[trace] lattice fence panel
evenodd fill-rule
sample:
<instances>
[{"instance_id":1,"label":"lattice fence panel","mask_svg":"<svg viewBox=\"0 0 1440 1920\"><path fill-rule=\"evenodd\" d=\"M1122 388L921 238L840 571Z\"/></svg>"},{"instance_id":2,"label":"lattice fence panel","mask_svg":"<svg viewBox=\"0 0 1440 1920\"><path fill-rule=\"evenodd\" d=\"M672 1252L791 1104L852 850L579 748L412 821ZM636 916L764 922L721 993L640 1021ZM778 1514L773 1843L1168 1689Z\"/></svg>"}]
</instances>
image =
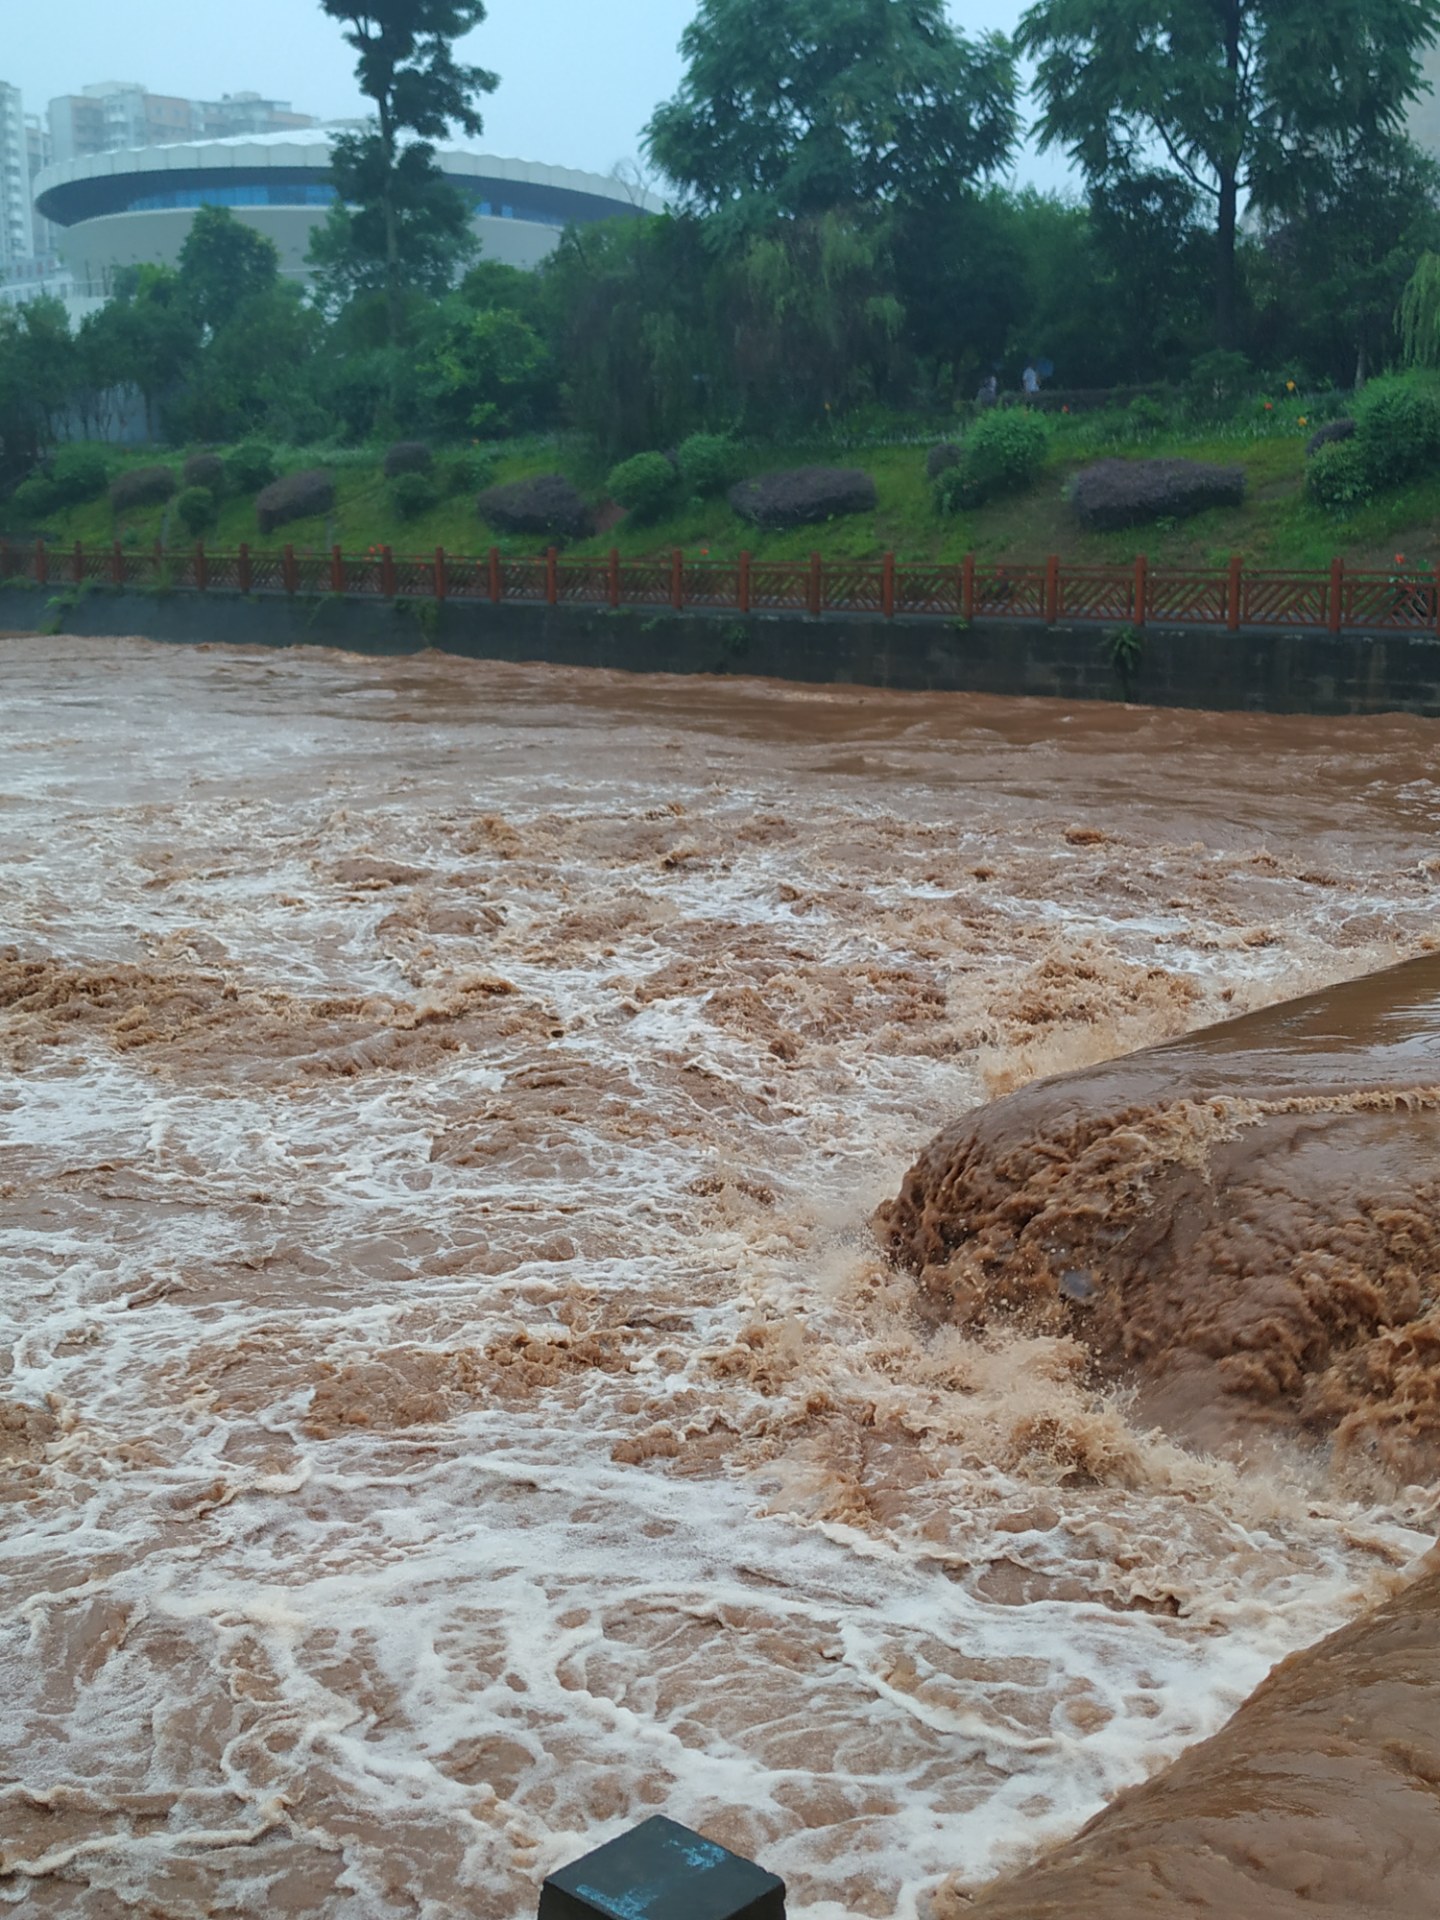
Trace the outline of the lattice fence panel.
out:
<instances>
[{"instance_id":1,"label":"lattice fence panel","mask_svg":"<svg viewBox=\"0 0 1440 1920\"><path fill-rule=\"evenodd\" d=\"M828 610L851 613L880 612L883 607L883 573L881 568L872 564L853 562L826 563L822 570L822 607Z\"/></svg>"},{"instance_id":2,"label":"lattice fence panel","mask_svg":"<svg viewBox=\"0 0 1440 1920\"><path fill-rule=\"evenodd\" d=\"M1257 573L1243 576L1241 597L1242 623L1252 625L1295 627L1321 627L1326 624L1328 607L1328 579L1322 577Z\"/></svg>"},{"instance_id":3,"label":"lattice fence panel","mask_svg":"<svg viewBox=\"0 0 1440 1920\"><path fill-rule=\"evenodd\" d=\"M1039 619L1044 617L1046 576L1043 567L998 565L976 568L974 610L977 616L986 617Z\"/></svg>"},{"instance_id":4,"label":"lattice fence panel","mask_svg":"<svg viewBox=\"0 0 1440 1920\"><path fill-rule=\"evenodd\" d=\"M1132 623L1136 620L1134 570L1070 568L1062 570L1059 580L1058 616L1061 620Z\"/></svg>"},{"instance_id":5,"label":"lattice fence panel","mask_svg":"<svg viewBox=\"0 0 1440 1920\"><path fill-rule=\"evenodd\" d=\"M723 610L737 608L739 601L739 570L736 564L702 559L686 563L683 570L683 584L685 604Z\"/></svg>"},{"instance_id":6,"label":"lattice fence panel","mask_svg":"<svg viewBox=\"0 0 1440 1920\"><path fill-rule=\"evenodd\" d=\"M1437 625L1436 588L1434 580L1409 576L1351 575L1346 579L1344 601L1344 625L1365 630L1434 631Z\"/></svg>"},{"instance_id":7,"label":"lattice fence panel","mask_svg":"<svg viewBox=\"0 0 1440 1920\"><path fill-rule=\"evenodd\" d=\"M1166 570L1153 572L1148 581L1147 606L1149 620L1162 623L1224 625L1228 617L1228 582L1226 576Z\"/></svg>"},{"instance_id":8,"label":"lattice fence panel","mask_svg":"<svg viewBox=\"0 0 1440 1920\"><path fill-rule=\"evenodd\" d=\"M751 571L751 606L775 609L805 609L808 605L809 567L802 563L765 561L753 563Z\"/></svg>"}]
</instances>

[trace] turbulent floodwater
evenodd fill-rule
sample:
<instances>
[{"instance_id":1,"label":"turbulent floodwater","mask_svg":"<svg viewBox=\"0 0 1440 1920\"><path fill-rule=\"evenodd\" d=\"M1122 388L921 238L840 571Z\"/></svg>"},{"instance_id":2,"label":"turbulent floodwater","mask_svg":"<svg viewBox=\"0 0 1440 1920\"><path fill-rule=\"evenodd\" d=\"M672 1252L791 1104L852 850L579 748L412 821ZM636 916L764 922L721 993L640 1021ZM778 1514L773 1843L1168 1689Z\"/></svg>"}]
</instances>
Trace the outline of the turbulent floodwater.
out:
<instances>
[{"instance_id":1,"label":"turbulent floodwater","mask_svg":"<svg viewBox=\"0 0 1440 1920\"><path fill-rule=\"evenodd\" d=\"M800 1915L926 1915L1039 1852L1225 1721L1275 1661L1393 1592L1434 1537L1435 1497L1417 1487L1347 1499L1300 1450L1253 1468L1188 1455L1091 1382L1083 1348L1060 1332L932 1326L867 1224L935 1129L990 1096L1429 949L1440 862L1435 724L1405 718L1309 721L656 679L419 660L34 638L0 642L0 1253L0 1581L0 1897L28 1914L201 1916L225 1911L519 1920L545 1871L659 1808L784 1873Z\"/></svg>"}]
</instances>

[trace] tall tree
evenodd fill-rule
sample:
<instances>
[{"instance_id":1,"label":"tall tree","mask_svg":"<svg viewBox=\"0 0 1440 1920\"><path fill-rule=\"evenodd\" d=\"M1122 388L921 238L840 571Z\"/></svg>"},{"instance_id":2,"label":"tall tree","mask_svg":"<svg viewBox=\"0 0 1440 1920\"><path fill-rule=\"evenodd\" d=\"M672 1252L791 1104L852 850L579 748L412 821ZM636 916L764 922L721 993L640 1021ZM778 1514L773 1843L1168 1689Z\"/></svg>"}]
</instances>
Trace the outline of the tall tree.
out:
<instances>
[{"instance_id":1,"label":"tall tree","mask_svg":"<svg viewBox=\"0 0 1440 1920\"><path fill-rule=\"evenodd\" d=\"M179 252L177 265L182 289L204 331L212 337L231 319L242 302L273 289L279 274L279 254L274 242L222 206L200 206Z\"/></svg>"},{"instance_id":2,"label":"tall tree","mask_svg":"<svg viewBox=\"0 0 1440 1920\"><path fill-rule=\"evenodd\" d=\"M1008 45L996 34L969 42L950 26L942 0L705 0L680 41L688 66L679 92L656 110L643 136L649 156L698 208L757 224L772 216L818 214L881 202L908 204L942 202L1008 162L1017 134L1014 63Z\"/></svg>"},{"instance_id":3,"label":"tall tree","mask_svg":"<svg viewBox=\"0 0 1440 1920\"><path fill-rule=\"evenodd\" d=\"M357 52L356 76L361 90L375 107L375 127L370 133L344 136L336 144L336 183L343 205L329 229L333 251L348 214L347 194L359 196L349 233L353 251L378 255L392 339L399 335L402 290L415 263L409 243L418 245L428 268L438 234L467 231L464 199L446 183L434 158L433 141L445 137L452 126L475 138L484 130L476 101L499 84L495 73L456 61L454 44L485 20L486 6L476 0L320 0L324 12L345 24L344 37Z\"/></svg>"},{"instance_id":4,"label":"tall tree","mask_svg":"<svg viewBox=\"0 0 1440 1920\"><path fill-rule=\"evenodd\" d=\"M1397 309L1420 256L1440 244L1440 163L1405 139L1386 141L1362 153L1318 189L1300 190L1264 224L1262 260L1266 273L1261 289L1272 293L1286 336L1283 346L1272 325L1271 358L1291 356L1302 346L1310 362L1339 380L1361 385L1395 342Z\"/></svg>"},{"instance_id":5,"label":"tall tree","mask_svg":"<svg viewBox=\"0 0 1440 1920\"><path fill-rule=\"evenodd\" d=\"M1236 244L1240 214L1246 195L1260 210L1281 203L1299 180L1316 187L1360 148L1400 128L1408 105L1424 90L1419 56L1440 31L1440 0L1038 0L1022 18L1015 41L1019 50L1036 58L1041 146L1060 145L1078 162L1093 186L1155 164L1159 154L1213 205L1216 240L1215 323L1219 346L1233 347L1237 328Z\"/></svg>"}]
</instances>

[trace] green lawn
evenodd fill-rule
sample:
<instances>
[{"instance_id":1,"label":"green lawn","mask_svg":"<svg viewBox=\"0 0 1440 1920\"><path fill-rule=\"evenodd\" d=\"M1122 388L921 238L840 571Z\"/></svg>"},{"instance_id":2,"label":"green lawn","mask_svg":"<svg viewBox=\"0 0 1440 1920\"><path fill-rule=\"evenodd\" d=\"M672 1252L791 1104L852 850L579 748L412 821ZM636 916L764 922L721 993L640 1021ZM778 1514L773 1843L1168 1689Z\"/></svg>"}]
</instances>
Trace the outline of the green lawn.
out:
<instances>
[{"instance_id":1,"label":"green lawn","mask_svg":"<svg viewBox=\"0 0 1440 1920\"><path fill-rule=\"evenodd\" d=\"M723 499L691 503L655 524L637 527L623 519L609 532L568 548L577 555L602 554L615 545L627 558L668 555L675 547L724 560L747 548L758 558L873 558L890 549L903 561L954 561L972 551L982 560L1035 561L1054 553L1073 562L1116 563L1145 551L1156 566L1219 568L1236 552L1252 566L1319 570L1338 552L1353 566L1388 567L1402 553L1410 570L1440 562L1440 475L1423 479L1342 520L1304 501L1302 483L1309 426L1293 408L1243 427L1160 435L1141 444L1106 441L1106 429L1081 418L1056 423L1046 468L1032 491L950 519L936 513L925 473L925 447L891 444L855 450L780 446L748 457L752 475L802 464L861 465L875 477L877 510L787 533L760 533L737 520ZM470 495L449 498L418 518L402 521L391 509L378 453L297 449L281 455L284 471L325 464L334 472L338 500L333 514L295 523L266 541L258 535L252 498L227 499L205 542L212 550L277 547L288 541L299 551L340 544L349 554L388 544L398 554L479 553L496 544L509 556L536 552L536 539L497 538L481 520ZM1245 506L1111 535L1086 534L1076 526L1065 499L1066 483L1076 469L1094 457L1118 453L1133 457L1179 456L1246 466L1250 483ZM46 530L57 543L151 545L162 536L172 548L190 544L165 507L150 507L116 516L104 499L46 517ZM537 439L498 448L499 481L550 471L568 472L597 505L604 493L580 453ZM149 452L119 458L117 465L181 464L183 456Z\"/></svg>"}]
</instances>

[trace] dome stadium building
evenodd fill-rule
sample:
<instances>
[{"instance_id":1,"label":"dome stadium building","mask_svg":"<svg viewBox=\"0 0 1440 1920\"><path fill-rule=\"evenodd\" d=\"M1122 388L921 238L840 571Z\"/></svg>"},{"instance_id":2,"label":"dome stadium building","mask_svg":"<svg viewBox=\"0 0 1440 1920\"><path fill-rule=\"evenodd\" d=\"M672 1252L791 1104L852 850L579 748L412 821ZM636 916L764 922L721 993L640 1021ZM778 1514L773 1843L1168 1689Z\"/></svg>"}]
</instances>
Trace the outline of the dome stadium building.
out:
<instances>
[{"instance_id":1,"label":"dome stadium building","mask_svg":"<svg viewBox=\"0 0 1440 1920\"><path fill-rule=\"evenodd\" d=\"M34 207L52 226L59 253L81 292L104 297L118 268L138 263L175 265L197 208L221 205L274 241L283 275L305 283L311 276L305 260L312 233L336 197L329 179L329 137L322 129L107 151L67 160L44 169L34 181ZM532 269L553 249L566 226L658 212L658 198L607 176L451 148L436 148L444 177L467 198L484 259Z\"/></svg>"}]
</instances>

